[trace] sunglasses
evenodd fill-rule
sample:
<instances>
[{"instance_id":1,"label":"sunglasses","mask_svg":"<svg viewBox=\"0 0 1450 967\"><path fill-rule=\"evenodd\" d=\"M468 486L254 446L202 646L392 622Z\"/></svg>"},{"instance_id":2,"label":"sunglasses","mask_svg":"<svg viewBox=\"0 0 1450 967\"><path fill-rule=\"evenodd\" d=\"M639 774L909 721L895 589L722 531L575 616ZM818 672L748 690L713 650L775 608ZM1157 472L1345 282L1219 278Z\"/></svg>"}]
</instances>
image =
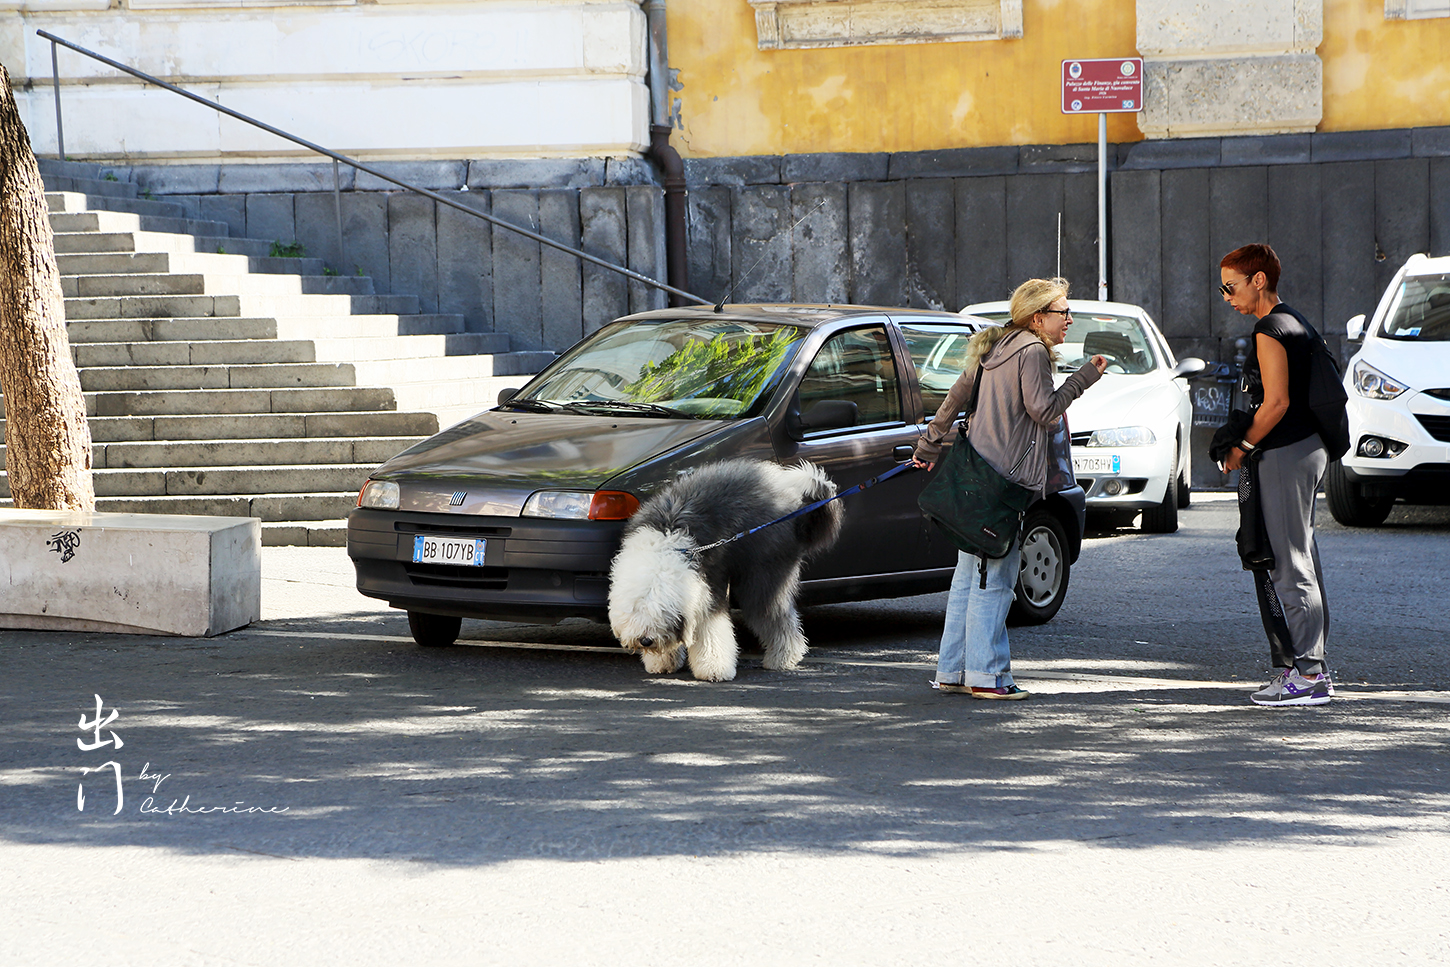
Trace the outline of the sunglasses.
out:
<instances>
[{"instance_id":1,"label":"sunglasses","mask_svg":"<svg viewBox=\"0 0 1450 967\"><path fill-rule=\"evenodd\" d=\"M1045 308L1039 311L1043 313L1051 313L1063 315L1065 317L1070 319L1072 315L1071 309L1059 309Z\"/></svg>"},{"instance_id":2,"label":"sunglasses","mask_svg":"<svg viewBox=\"0 0 1450 967\"><path fill-rule=\"evenodd\" d=\"M1232 296L1235 286L1242 283L1250 282L1256 273L1253 275L1248 276L1241 280L1234 282L1223 283L1218 286L1219 291L1225 296Z\"/></svg>"}]
</instances>

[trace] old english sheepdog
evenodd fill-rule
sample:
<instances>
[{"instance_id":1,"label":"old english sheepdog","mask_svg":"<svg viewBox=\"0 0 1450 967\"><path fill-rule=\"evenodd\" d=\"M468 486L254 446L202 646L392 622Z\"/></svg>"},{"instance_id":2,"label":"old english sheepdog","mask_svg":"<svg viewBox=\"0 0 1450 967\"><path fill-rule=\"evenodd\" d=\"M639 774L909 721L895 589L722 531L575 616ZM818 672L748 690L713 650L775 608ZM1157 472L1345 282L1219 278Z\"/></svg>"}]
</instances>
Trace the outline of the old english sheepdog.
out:
<instances>
[{"instance_id":1,"label":"old english sheepdog","mask_svg":"<svg viewBox=\"0 0 1450 967\"><path fill-rule=\"evenodd\" d=\"M621 548L610 569L609 614L612 630L625 649L640 653L648 673L676 672L687 659L696 679L724 682L735 678L738 650L730 614L732 595L746 623L764 644L766 669L795 669L808 648L794 604L803 560L831 546L840 534L842 512L839 501L711 550L702 548L836 494L836 488L822 469L805 461L790 467L754 460L732 460L704 466L664 487L642 505L624 530Z\"/></svg>"}]
</instances>

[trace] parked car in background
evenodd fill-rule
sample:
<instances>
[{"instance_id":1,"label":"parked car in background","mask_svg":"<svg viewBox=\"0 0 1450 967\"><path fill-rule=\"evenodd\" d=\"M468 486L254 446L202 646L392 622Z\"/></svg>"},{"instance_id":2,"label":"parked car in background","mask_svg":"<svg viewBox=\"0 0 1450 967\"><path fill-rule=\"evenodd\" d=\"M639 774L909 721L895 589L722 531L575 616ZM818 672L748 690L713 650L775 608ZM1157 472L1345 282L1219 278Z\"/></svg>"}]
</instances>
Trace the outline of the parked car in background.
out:
<instances>
[{"instance_id":1,"label":"parked car in background","mask_svg":"<svg viewBox=\"0 0 1450 967\"><path fill-rule=\"evenodd\" d=\"M1064 343L1058 347L1058 386L1093 355L1105 355L1109 365L1100 382L1071 405L1072 455L1075 474L1086 495L1088 512L1130 519L1141 511L1141 527L1145 532L1172 533L1178 529L1178 511L1190 503L1192 406L1185 380L1205 370L1206 362L1193 356L1178 362L1156 325L1141 307L1121 303L1069 299L1073 318ZM1001 323L1011 319L1007 301L968 305L960 313Z\"/></svg>"},{"instance_id":2,"label":"parked car in background","mask_svg":"<svg viewBox=\"0 0 1450 967\"><path fill-rule=\"evenodd\" d=\"M462 617L551 622L570 615L606 620L609 567L627 519L658 486L703 463L745 457L787 462L805 459L822 466L843 490L910 459L920 434L959 372L968 337L985 323L948 313L895 309L764 305L668 309L634 315L610 323L560 356L520 390L502 392L499 405L445 430L383 463L363 486L347 529L359 591L407 611L412 634L421 645L455 641ZM916 499L928 475L910 471L844 500L845 521L838 544L803 571L802 605L931 592L949 587L957 550L919 514ZM1084 499L1072 475L1066 424L1058 432L1055 491L1029 509L1017 619L1045 622L1061 607L1081 545Z\"/></svg>"},{"instance_id":3,"label":"parked car in background","mask_svg":"<svg viewBox=\"0 0 1450 967\"><path fill-rule=\"evenodd\" d=\"M1450 504L1450 257L1429 258L1422 254L1412 256L1389 284L1368 324L1361 314L1347 322L1347 338L1360 344L1345 373L1351 443L1349 452L1328 467L1324 491L1333 517L1343 525L1375 526L1383 522L1397 499L1413 504Z\"/></svg>"}]
</instances>

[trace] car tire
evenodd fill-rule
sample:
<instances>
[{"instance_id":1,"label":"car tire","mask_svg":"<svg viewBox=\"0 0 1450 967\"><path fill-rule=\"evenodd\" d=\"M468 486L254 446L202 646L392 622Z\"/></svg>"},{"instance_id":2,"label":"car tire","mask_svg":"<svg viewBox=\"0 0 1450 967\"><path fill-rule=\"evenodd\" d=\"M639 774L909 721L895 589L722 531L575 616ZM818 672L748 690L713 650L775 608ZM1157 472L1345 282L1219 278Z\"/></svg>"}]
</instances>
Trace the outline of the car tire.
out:
<instances>
[{"instance_id":1,"label":"car tire","mask_svg":"<svg viewBox=\"0 0 1450 967\"><path fill-rule=\"evenodd\" d=\"M458 638L461 628L461 617L446 616L414 611L407 611L410 633L417 644L423 646L451 646Z\"/></svg>"},{"instance_id":2,"label":"car tire","mask_svg":"<svg viewBox=\"0 0 1450 967\"><path fill-rule=\"evenodd\" d=\"M1180 471L1177 483L1177 505L1179 509L1185 509L1189 507L1191 502L1191 474L1188 456L1183 455L1183 465Z\"/></svg>"},{"instance_id":3,"label":"car tire","mask_svg":"<svg viewBox=\"0 0 1450 967\"><path fill-rule=\"evenodd\" d=\"M1169 477L1162 501L1155 507L1145 509L1142 514L1140 527L1144 533L1175 533L1178 528L1178 510L1180 506L1178 495L1178 476L1175 472ZM1175 468L1177 465L1178 450L1175 449Z\"/></svg>"},{"instance_id":4,"label":"car tire","mask_svg":"<svg viewBox=\"0 0 1450 967\"><path fill-rule=\"evenodd\" d=\"M1060 609L1066 597L1070 578L1070 565L1066 530L1054 514L1045 507L1037 507L1027 514L1023 522L1022 561L1016 588L1016 596L1008 617L1014 624L1039 625L1052 619Z\"/></svg>"},{"instance_id":5,"label":"car tire","mask_svg":"<svg viewBox=\"0 0 1450 967\"><path fill-rule=\"evenodd\" d=\"M1330 463L1325 476L1324 487L1327 502L1332 515L1339 524L1357 527L1373 527L1382 524L1387 517L1394 503L1394 497L1382 497L1372 498L1364 496L1361 485L1349 478L1340 461L1336 460Z\"/></svg>"}]
</instances>

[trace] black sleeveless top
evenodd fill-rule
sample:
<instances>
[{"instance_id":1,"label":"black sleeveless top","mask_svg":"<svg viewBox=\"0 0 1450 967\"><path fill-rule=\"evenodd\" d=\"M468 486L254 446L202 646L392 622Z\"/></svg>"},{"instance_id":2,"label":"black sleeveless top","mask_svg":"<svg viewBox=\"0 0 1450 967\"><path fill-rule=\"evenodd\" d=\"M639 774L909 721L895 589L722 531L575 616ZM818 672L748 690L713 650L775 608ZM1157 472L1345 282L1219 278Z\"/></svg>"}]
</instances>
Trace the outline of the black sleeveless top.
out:
<instances>
[{"instance_id":1,"label":"black sleeveless top","mask_svg":"<svg viewBox=\"0 0 1450 967\"><path fill-rule=\"evenodd\" d=\"M1308 401L1310 351L1315 342L1315 332L1302 314L1283 302L1275 306L1272 313L1259 320L1253 330L1254 336L1265 334L1283 345L1287 355L1289 382L1289 407L1283 417L1257 445L1261 449L1273 449L1299 442L1318 432ZM1252 411L1257 411L1265 397L1257 351L1257 342L1256 338L1250 340L1240 388L1248 397Z\"/></svg>"}]
</instances>

